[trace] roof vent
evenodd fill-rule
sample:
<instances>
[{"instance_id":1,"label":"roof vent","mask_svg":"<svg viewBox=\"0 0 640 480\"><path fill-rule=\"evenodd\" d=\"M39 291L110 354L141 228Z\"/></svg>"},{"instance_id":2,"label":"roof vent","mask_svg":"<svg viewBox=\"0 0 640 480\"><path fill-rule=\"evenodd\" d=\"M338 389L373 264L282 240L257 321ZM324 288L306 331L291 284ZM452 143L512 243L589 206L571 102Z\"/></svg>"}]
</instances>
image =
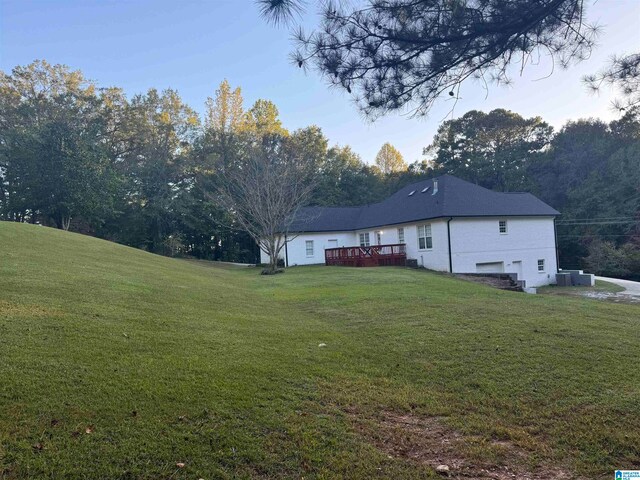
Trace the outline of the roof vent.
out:
<instances>
[{"instance_id":1,"label":"roof vent","mask_svg":"<svg viewBox=\"0 0 640 480\"><path fill-rule=\"evenodd\" d=\"M433 181L433 188L432 195L435 195L438 191L438 181L439 180L435 179Z\"/></svg>"},{"instance_id":2,"label":"roof vent","mask_svg":"<svg viewBox=\"0 0 640 480\"><path fill-rule=\"evenodd\" d=\"M416 190L413 190L407 195L410 196L414 195L415 191Z\"/></svg>"},{"instance_id":3,"label":"roof vent","mask_svg":"<svg viewBox=\"0 0 640 480\"><path fill-rule=\"evenodd\" d=\"M428 192L427 191L430 187L428 186L424 188L421 190L421 194L422 193Z\"/></svg>"}]
</instances>

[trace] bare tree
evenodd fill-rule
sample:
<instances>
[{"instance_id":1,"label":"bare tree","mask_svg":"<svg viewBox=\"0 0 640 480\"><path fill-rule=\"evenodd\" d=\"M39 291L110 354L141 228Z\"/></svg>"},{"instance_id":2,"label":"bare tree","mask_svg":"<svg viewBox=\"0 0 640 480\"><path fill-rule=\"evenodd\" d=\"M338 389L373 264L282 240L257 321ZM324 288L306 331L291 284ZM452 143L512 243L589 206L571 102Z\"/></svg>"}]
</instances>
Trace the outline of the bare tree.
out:
<instances>
[{"instance_id":1,"label":"bare tree","mask_svg":"<svg viewBox=\"0 0 640 480\"><path fill-rule=\"evenodd\" d=\"M584 0L368 0L360 2L316 0L321 8L321 24L307 35L299 26L295 34L297 49L292 59L300 68L310 64L332 85L343 89L354 96L359 107L368 117L376 117L395 110L408 109L415 115L425 115L440 96L458 98L461 84L468 78L509 82L508 67L516 64L522 69L528 64L536 62L539 55L548 54L555 62L564 65L587 58L594 44L597 28L584 23ZM303 0L257 0L263 16L275 23L295 24L303 11Z\"/></svg>"},{"instance_id":2,"label":"bare tree","mask_svg":"<svg viewBox=\"0 0 640 480\"><path fill-rule=\"evenodd\" d=\"M219 203L228 209L239 226L249 234L269 257L269 265L262 273L271 274L278 272L277 264L279 256L285 244L297 235L290 233L291 223L300 221L299 210L309 198L316 184L318 168L317 157L309 154L296 143L296 133L291 137L276 135L258 136L254 134L246 134L238 156L233 163L223 168L219 173L220 182L217 192Z\"/></svg>"}]
</instances>

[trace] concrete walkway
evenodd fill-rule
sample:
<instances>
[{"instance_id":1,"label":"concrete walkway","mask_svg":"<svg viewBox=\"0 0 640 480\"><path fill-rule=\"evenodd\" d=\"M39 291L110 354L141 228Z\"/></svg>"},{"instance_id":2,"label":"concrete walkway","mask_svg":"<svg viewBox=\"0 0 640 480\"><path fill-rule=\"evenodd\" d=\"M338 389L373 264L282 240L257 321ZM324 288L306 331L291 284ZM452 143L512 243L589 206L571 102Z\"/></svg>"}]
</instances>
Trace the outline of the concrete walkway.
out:
<instances>
[{"instance_id":1,"label":"concrete walkway","mask_svg":"<svg viewBox=\"0 0 640 480\"><path fill-rule=\"evenodd\" d=\"M633 281L613 278L596 276L595 279L612 283L625 288L625 291L619 293L619 295L628 295L640 299L640 282Z\"/></svg>"}]
</instances>

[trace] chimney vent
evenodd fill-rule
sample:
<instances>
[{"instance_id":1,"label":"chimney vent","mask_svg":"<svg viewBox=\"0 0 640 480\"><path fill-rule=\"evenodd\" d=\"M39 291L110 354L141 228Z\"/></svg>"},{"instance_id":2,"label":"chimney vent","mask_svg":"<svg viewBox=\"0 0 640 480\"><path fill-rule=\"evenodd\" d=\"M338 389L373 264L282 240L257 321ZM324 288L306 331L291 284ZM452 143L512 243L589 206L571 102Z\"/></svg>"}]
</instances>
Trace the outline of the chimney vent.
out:
<instances>
[{"instance_id":1,"label":"chimney vent","mask_svg":"<svg viewBox=\"0 0 640 480\"><path fill-rule=\"evenodd\" d=\"M433 188L432 195L435 195L438 191L438 181L439 180L435 179L433 181Z\"/></svg>"}]
</instances>

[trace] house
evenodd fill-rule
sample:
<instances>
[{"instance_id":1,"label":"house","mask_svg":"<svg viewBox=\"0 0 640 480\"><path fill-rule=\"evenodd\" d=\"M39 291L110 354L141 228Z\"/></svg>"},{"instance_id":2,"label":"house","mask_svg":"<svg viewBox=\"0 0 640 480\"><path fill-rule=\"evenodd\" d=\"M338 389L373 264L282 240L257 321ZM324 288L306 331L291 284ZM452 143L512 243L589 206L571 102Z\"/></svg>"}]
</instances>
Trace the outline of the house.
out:
<instances>
[{"instance_id":1,"label":"house","mask_svg":"<svg viewBox=\"0 0 640 480\"><path fill-rule=\"evenodd\" d=\"M342 251L349 254L391 251L392 247L376 248L377 245L397 245L397 251L418 266L439 271L458 273L515 273L529 288L554 283L558 268L555 229L555 217L560 213L530 193L504 193L490 190L450 175L445 175L407 186L379 203L356 207L307 207L300 210L293 223L282 256L287 266L325 263L325 249L328 257ZM267 256L262 251L262 262L268 262ZM357 247L349 250L340 247Z\"/></svg>"}]
</instances>

